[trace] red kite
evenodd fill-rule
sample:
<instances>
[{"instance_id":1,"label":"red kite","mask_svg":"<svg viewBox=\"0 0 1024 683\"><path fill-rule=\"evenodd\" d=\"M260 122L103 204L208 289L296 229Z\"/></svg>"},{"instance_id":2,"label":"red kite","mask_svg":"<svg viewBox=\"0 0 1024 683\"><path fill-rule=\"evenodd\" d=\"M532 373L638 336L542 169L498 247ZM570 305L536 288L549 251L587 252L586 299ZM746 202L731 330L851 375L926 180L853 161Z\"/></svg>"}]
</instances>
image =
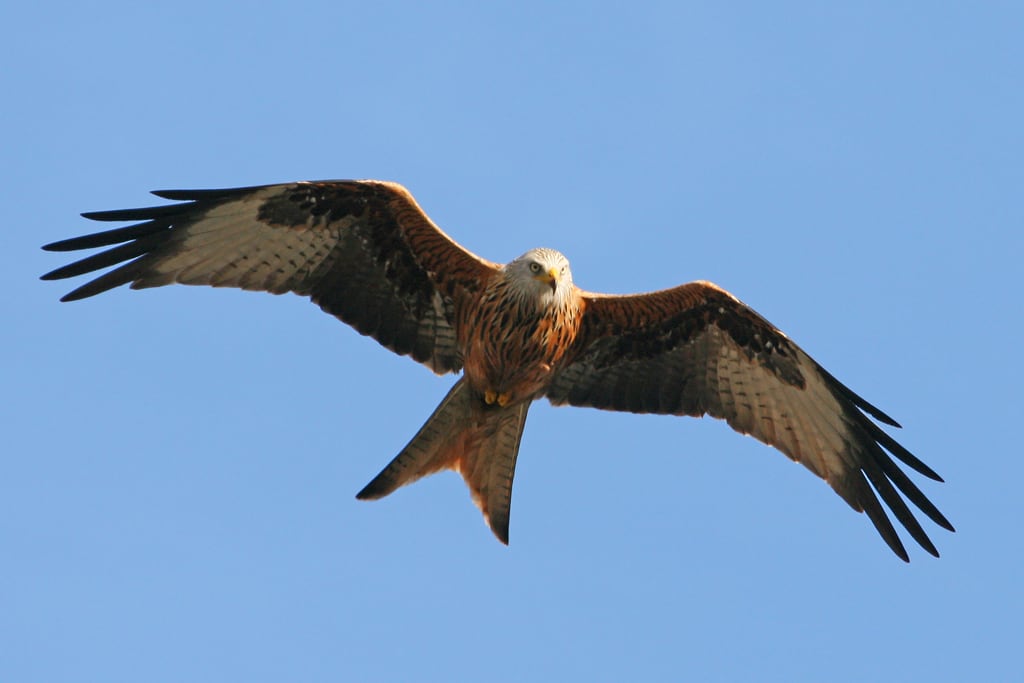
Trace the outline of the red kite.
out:
<instances>
[{"instance_id":1,"label":"red kite","mask_svg":"<svg viewBox=\"0 0 1024 683\"><path fill-rule=\"evenodd\" d=\"M127 283L136 289L178 283L300 294L397 354L408 355L439 374L462 371L462 376L410 443L356 497L376 500L421 477L447 468L460 472L495 536L507 544L512 481L526 414L533 400L545 397L552 403L632 412L715 417L786 454L822 478L855 510L864 511L892 550L906 562L909 556L879 501L883 500L913 538L933 556L939 554L903 499L908 499L943 529L954 528L888 455L937 482L943 479L868 418L896 427L896 422L835 379L784 334L729 293L702 280L651 293L617 296L591 293L575 287L566 257L551 249L532 249L504 266L479 258L453 241L432 222L402 185L375 181L323 181L221 190L155 191L158 197L185 202L157 207L85 213L86 219L141 223L49 244L44 250L67 251L119 245L46 274L43 279L60 279L118 266L66 295L62 301L83 299Z\"/></svg>"}]
</instances>

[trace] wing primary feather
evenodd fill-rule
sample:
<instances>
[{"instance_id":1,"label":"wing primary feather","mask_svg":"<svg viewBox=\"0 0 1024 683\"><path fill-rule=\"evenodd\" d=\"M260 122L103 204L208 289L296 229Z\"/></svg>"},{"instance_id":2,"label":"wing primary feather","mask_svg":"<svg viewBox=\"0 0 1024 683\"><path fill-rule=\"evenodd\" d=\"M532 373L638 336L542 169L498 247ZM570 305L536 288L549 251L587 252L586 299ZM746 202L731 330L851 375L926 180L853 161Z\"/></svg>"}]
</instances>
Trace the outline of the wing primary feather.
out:
<instances>
[{"instance_id":1,"label":"wing primary feather","mask_svg":"<svg viewBox=\"0 0 1024 683\"><path fill-rule=\"evenodd\" d=\"M911 453L883 430L868 420L862 422L867 427L870 437L880 444L900 460L919 473L935 481L941 482L945 481L937 473Z\"/></svg>"},{"instance_id":2,"label":"wing primary feather","mask_svg":"<svg viewBox=\"0 0 1024 683\"><path fill-rule=\"evenodd\" d=\"M909 556L896 531L877 498L865 478L865 473L858 472L856 485L857 493L856 499L878 532L896 555L905 562L910 562Z\"/></svg>"},{"instance_id":3,"label":"wing primary feather","mask_svg":"<svg viewBox=\"0 0 1024 683\"><path fill-rule=\"evenodd\" d=\"M54 270L40 277L44 280L55 280L73 277L94 271L133 259L149 252L164 239L164 235L156 234L131 242L85 258Z\"/></svg>"},{"instance_id":4,"label":"wing primary feather","mask_svg":"<svg viewBox=\"0 0 1024 683\"><path fill-rule=\"evenodd\" d=\"M205 199L218 199L227 198L244 195L261 189L265 186L250 186L248 187L222 189L189 189L167 190L157 190L151 191L151 194L164 199L179 201L193 201Z\"/></svg>"},{"instance_id":5,"label":"wing primary feather","mask_svg":"<svg viewBox=\"0 0 1024 683\"><path fill-rule=\"evenodd\" d=\"M64 302L75 301L91 297L109 290L132 282L141 276L145 271L147 258L143 255L87 283L63 296L59 301Z\"/></svg>"},{"instance_id":6,"label":"wing primary feather","mask_svg":"<svg viewBox=\"0 0 1024 683\"><path fill-rule=\"evenodd\" d=\"M877 457L877 461L884 473L906 497L927 515L935 523L951 532L955 532L955 528L937 508L895 463L889 457Z\"/></svg>"},{"instance_id":7,"label":"wing primary feather","mask_svg":"<svg viewBox=\"0 0 1024 683\"><path fill-rule=\"evenodd\" d=\"M880 468L875 464L862 468L872 485L894 514L899 521L921 547L937 558L939 553L907 505Z\"/></svg>"},{"instance_id":8,"label":"wing primary feather","mask_svg":"<svg viewBox=\"0 0 1024 683\"><path fill-rule=\"evenodd\" d=\"M194 205L186 203L161 206L87 212L81 214L84 218L104 222L112 222L134 220L148 220L178 216L192 209Z\"/></svg>"},{"instance_id":9,"label":"wing primary feather","mask_svg":"<svg viewBox=\"0 0 1024 683\"><path fill-rule=\"evenodd\" d=\"M858 407L885 424L898 428L903 428L898 422L881 410L870 403L854 392L836 378L819 364L815 363L817 369L839 394L853 403Z\"/></svg>"},{"instance_id":10,"label":"wing primary feather","mask_svg":"<svg viewBox=\"0 0 1024 683\"><path fill-rule=\"evenodd\" d=\"M78 237L62 240L43 246L44 250L61 252L95 248L117 244L140 238L167 229L169 224L163 221L147 221L122 228L98 232Z\"/></svg>"}]
</instances>

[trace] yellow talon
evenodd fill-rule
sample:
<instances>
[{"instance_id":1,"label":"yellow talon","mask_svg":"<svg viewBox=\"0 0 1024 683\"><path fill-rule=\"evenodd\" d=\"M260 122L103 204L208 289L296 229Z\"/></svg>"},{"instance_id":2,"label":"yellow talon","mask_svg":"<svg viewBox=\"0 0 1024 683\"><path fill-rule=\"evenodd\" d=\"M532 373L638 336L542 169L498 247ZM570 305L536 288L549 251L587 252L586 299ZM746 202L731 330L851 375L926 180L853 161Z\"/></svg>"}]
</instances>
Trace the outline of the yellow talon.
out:
<instances>
[{"instance_id":1,"label":"yellow talon","mask_svg":"<svg viewBox=\"0 0 1024 683\"><path fill-rule=\"evenodd\" d=\"M511 401L511 392L498 393L492 390L486 390L484 393L484 400L486 404L491 405L496 403L501 407L507 406Z\"/></svg>"}]
</instances>

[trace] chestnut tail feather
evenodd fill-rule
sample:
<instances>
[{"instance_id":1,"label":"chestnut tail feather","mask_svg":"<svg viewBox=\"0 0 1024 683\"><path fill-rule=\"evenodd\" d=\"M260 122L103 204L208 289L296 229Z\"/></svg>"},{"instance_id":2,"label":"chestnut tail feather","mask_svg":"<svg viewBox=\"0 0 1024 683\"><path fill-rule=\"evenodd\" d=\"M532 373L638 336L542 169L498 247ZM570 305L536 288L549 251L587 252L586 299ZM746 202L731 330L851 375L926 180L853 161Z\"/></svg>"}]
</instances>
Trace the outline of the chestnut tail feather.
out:
<instances>
[{"instance_id":1,"label":"chestnut tail feather","mask_svg":"<svg viewBox=\"0 0 1024 683\"><path fill-rule=\"evenodd\" d=\"M470 389L464 378L459 380L409 443L378 475L357 494L358 500L380 499L402 486L444 469L459 471L470 489L475 504L479 507L491 529L500 541L507 545L511 496L516 460L530 401L504 407L489 406Z\"/></svg>"}]
</instances>

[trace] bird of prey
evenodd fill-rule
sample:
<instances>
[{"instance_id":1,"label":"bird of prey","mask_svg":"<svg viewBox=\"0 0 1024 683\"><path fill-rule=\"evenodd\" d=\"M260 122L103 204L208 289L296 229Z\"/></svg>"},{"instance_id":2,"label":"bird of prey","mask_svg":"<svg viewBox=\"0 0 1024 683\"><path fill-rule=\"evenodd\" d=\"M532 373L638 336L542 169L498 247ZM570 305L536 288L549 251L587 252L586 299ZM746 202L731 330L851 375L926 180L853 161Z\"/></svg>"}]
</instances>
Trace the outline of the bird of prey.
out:
<instances>
[{"instance_id":1,"label":"bird of prey","mask_svg":"<svg viewBox=\"0 0 1024 683\"><path fill-rule=\"evenodd\" d=\"M725 290L701 280L660 291L631 295L596 294L575 287L566 256L549 248L536 248L503 265L480 258L456 243L431 221L405 188L395 183L366 180L302 182L232 189L156 191L156 196L180 203L82 214L96 221L141 221L132 225L52 243L43 249L59 251L112 247L42 276L51 281L118 266L67 294L61 301L80 300L128 283L135 289L178 283L299 294L395 353L409 356L439 374L462 372L461 377L408 445L356 497L375 500L428 474L451 468L462 475L493 533L507 544L512 482L527 412L533 400L610 410L692 416L711 415L775 448L825 480L855 511L864 511L888 545L904 562L910 559L879 498L927 553L939 554L903 498L914 504L938 525L953 532L953 527L889 455L936 482L943 480L869 418L896 428L899 424L838 381L777 328Z\"/></svg>"}]
</instances>

